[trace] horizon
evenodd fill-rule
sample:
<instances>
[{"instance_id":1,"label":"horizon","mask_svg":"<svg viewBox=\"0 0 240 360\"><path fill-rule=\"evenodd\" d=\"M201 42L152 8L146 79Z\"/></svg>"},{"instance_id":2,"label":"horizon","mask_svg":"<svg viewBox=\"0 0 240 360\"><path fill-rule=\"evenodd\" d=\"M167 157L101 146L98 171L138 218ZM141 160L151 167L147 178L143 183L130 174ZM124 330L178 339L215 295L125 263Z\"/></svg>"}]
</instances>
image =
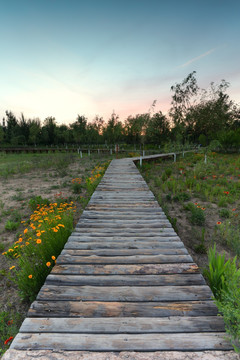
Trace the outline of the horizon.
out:
<instances>
[{"instance_id":1,"label":"horizon","mask_svg":"<svg viewBox=\"0 0 240 360\"><path fill-rule=\"evenodd\" d=\"M114 110L122 122L129 116L148 112L154 100L157 100L155 111L162 111L165 115L171 107L171 86L182 81L191 71L196 71L196 77L200 88L207 88L211 82L218 84L223 79L230 83L228 94L233 101L240 103L240 92L239 47L237 47L240 30L238 15L240 11L240 2L231 0L229 2L213 0L209 3L205 0L200 3L194 3L189 0L181 2L173 0L166 4L155 0L147 0L116 1L104 0L100 2L92 0L86 4L84 1L44 0L39 3L34 3L29 0L11 0L6 4L0 4L1 47L4 55L0 59L1 86L0 91L0 115L1 123L6 110L11 111L18 119L22 112L26 118L40 118L42 123L46 117L54 117L58 125L75 122L78 114L83 115L91 122L97 114L107 122Z\"/></svg>"}]
</instances>

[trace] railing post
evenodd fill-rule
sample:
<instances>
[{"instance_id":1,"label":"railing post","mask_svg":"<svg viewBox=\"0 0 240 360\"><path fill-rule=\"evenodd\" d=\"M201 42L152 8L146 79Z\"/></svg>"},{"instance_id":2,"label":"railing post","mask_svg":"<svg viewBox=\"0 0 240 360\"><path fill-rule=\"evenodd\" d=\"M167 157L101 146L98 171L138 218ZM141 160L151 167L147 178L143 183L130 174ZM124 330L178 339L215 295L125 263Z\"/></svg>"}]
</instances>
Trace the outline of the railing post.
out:
<instances>
[{"instance_id":1,"label":"railing post","mask_svg":"<svg viewBox=\"0 0 240 360\"><path fill-rule=\"evenodd\" d=\"M142 156L140 156L140 167L142 167Z\"/></svg>"},{"instance_id":2,"label":"railing post","mask_svg":"<svg viewBox=\"0 0 240 360\"><path fill-rule=\"evenodd\" d=\"M83 156L82 151L80 151L80 156L82 159Z\"/></svg>"},{"instance_id":3,"label":"railing post","mask_svg":"<svg viewBox=\"0 0 240 360\"><path fill-rule=\"evenodd\" d=\"M176 162L176 153L173 154L174 158L174 162Z\"/></svg>"}]
</instances>

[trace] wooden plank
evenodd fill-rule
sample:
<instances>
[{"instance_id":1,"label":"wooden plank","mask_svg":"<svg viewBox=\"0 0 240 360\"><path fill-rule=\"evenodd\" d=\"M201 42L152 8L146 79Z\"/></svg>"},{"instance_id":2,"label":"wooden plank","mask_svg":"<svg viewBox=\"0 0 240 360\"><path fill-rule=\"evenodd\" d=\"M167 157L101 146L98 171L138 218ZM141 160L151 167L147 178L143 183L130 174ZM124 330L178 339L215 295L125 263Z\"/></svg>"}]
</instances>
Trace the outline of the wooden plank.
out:
<instances>
[{"instance_id":1,"label":"wooden plank","mask_svg":"<svg viewBox=\"0 0 240 360\"><path fill-rule=\"evenodd\" d=\"M155 236L150 239L146 236L142 237L138 236L138 237L133 235L127 237L115 235L111 237L112 236L101 236L97 237L90 234L85 235L80 233L81 232L73 232L69 238L68 237L68 242L88 243L90 245L95 242L116 243L131 243L139 245L146 243L157 242L160 246L166 244L165 245L174 243L179 242L177 243L182 243L179 237L175 234L174 233L170 234L161 233L161 235Z\"/></svg>"},{"instance_id":2,"label":"wooden plank","mask_svg":"<svg viewBox=\"0 0 240 360\"><path fill-rule=\"evenodd\" d=\"M73 274L78 275L84 274L89 275L138 275L144 274L146 275L169 274L190 274L199 273L199 267L194 263L176 263L174 264L159 264L121 265L123 264L117 265L79 265L55 265L52 270L51 274L64 274L69 275Z\"/></svg>"},{"instance_id":3,"label":"wooden plank","mask_svg":"<svg viewBox=\"0 0 240 360\"><path fill-rule=\"evenodd\" d=\"M139 237L143 236L146 237L151 238L154 236L160 236L164 235L166 236L173 235L177 236L176 235L175 231L171 228L151 229L138 229L138 231L129 229L116 229L116 231L112 229L99 229L101 228L95 229L88 229L84 229L76 228L73 234L77 234L79 233L83 235L84 233L87 237L88 236L92 234L92 236L97 237L105 236L105 237L109 236L111 237L116 236L116 232L118 236L130 237L134 236Z\"/></svg>"},{"instance_id":4,"label":"wooden plank","mask_svg":"<svg viewBox=\"0 0 240 360\"><path fill-rule=\"evenodd\" d=\"M200 332L224 332L224 324L223 319L217 316L207 317L179 317L154 318L137 318L133 317L117 318L100 318L96 320L95 318L68 318L64 317L60 318L29 318L25 319L21 327L21 332L42 333L84 333L103 334L107 333L111 334L116 333L177 333L186 332L184 333Z\"/></svg>"},{"instance_id":5,"label":"wooden plank","mask_svg":"<svg viewBox=\"0 0 240 360\"><path fill-rule=\"evenodd\" d=\"M171 263L175 263L177 262L182 263L193 262L193 261L190 255L156 255L148 256L144 255L128 256L103 257L97 256L73 256L65 254L66 255L60 255L57 259L57 264L142 264Z\"/></svg>"},{"instance_id":6,"label":"wooden plank","mask_svg":"<svg viewBox=\"0 0 240 360\"><path fill-rule=\"evenodd\" d=\"M167 285L178 286L205 285L205 280L201 274L178 274L156 275L100 275L96 276L86 275L67 275L49 274L45 282L46 285L73 286L82 286L86 285L93 286L109 286L113 287L122 286L165 286Z\"/></svg>"},{"instance_id":7,"label":"wooden plank","mask_svg":"<svg viewBox=\"0 0 240 360\"><path fill-rule=\"evenodd\" d=\"M84 301L88 300L95 301L131 301L135 302L137 301L141 302L152 301L177 301L210 300L212 297L212 293L209 287L204 285L196 286L164 286L166 287L158 286L151 287L145 286L120 286L116 287L106 286L67 286L43 285L37 297L37 300L80 300Z\"/></svg>"},{"instance_id":8,"label":"wooden plank","mask_svg":"<svg viewBox=\"0 0 240 360\"><path fill-rule=\"evenodd\" d=\"M27 333L19 333L14 340L14 348L20 350L31 348L32 350L41 349L73 350L75 351L79 350L104 351L126 351L130 350L137 351L161 351L165 350L194 351L200 351L212 349L221 350L232 349L231 345L225 340L225 333L212 333L192 333L190 337L188 333L174 334L89 334L80 334L57 333L52 333L51 335L44 333L39 334Z\"/></svg>"},{"instance_id":9,"label":"wooden plank","mask_svg":"<svg viewBox=\"0 0 240 360\"><path fill-rule=\"evenodd\" d=\"M63 249L61 255L82 256L100 256L105 257L124 256L147 255L188 255L186 248L182 247L184 248L172 248L150 249L141 249L143 248L137 249L95 249L91 250L73 249Z\"/></svg>"},{"instance_id":10,"label":"wooden plank","mask_svg":"<svg viewBox=\"0 0 240 360\"><path fill-rule=\"evenodd\" d=\"M188 316L194 317L205 316L217 316L218 312L216 306L212 300L179 302L121 302L113 301L115 302L97 301L78 301L34 301L31 306L28 312L28 317L78 317L85 318L83 317L102 318L109 318L142 317L146 317L150 318L149 321L151 323L152 318L161 318L173 316L179 316L183 317Z\"/></svg>"},{"instance_id":11,"label":"wooden plank","mask_svg":"<svg viewBox=\"0 0 240 360\"><path fill-rule=\"evenodd\" d=\"M161 231L160 234L151 234L151 236L148 236L148 234L140 235L136 233L134 234L124 234L119 235L115 233L116 234L104 234L104 237L102 234L96 233L92 233L84 234L83 232L77 231L73 231L69 239L78 238L78 241L90 241L98 239L102 239L106 241L127 241L131 240L142 241L148 241L149 238L152 238L149 240L166 241L175 241L180 239L174 231Z\"/></svg>"},{"instance_id":12,"label":"wooden plank","mask_svg":"<svg viewBox=\"0 0 240 360\"><path fill-rule=\"evenodd\" d=\"M64 249L83 249L87 250L98 249L177 249L184 248L184 244L180 241L163 242L157 241L153 242L149 241L150 242L142 241L143 242L131 241L124 242L116 241L118 242L112 241L94 241L85 243L77 240L76 238L71 238L66 242Z\"/></svg>"},{"instance_id":13,"label":"wooden plank","mask_svg":"<svg viewBox=\"0 0 240 360\"><path fill-rule=\"evenodd\" d=\"M76 230L82 229L85 231L89 231L101 229L101 231L108 231L108 232L112 229L117 229L117 231L121 231L125 230L133 232L140 229L144 231L153 231L164 228L172 228L172 226L168 220L158 221L160 222L154 223L132 223L132 224L121 222L123 223L112 222L114 221L108 222L101 222L96 220L95 222L84 222L82 221L76 224Z\"/></svg>"}]
</instances>

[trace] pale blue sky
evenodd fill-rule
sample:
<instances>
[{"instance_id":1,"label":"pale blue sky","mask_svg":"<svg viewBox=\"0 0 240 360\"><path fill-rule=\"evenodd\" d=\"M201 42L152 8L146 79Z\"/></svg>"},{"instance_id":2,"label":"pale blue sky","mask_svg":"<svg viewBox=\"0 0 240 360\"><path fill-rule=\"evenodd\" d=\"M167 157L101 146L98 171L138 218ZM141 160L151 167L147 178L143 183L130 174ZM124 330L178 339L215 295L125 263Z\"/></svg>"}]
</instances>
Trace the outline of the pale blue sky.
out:
<instances>
[{"instance_id":1,"label":"pale blue sky","mask_svg":"<svg viewBox=\"0 0 240 360\"><path fill-rule=\"evenodd\" d=\"M98 114L107 120L114 109L123 121L127 116L148 111L153 101L157 100L157 110L167 111L170 107L171 96L170 87L184 78L192 71L196 70L199 86L206 88L211 81L218 83L223 79L231 83L229 94L233 100L240 103L240 48L239 44L240 30L240 0L210 0L206 1L180 0L159 1L155 0L31 0L0 0L0 120L7 109L19 116L22 111L26 117L38 117L42 120L48 116L55 116L58 124L73 122L78 114L85 115L90 121Z\"/></svg>"}]
</instances>

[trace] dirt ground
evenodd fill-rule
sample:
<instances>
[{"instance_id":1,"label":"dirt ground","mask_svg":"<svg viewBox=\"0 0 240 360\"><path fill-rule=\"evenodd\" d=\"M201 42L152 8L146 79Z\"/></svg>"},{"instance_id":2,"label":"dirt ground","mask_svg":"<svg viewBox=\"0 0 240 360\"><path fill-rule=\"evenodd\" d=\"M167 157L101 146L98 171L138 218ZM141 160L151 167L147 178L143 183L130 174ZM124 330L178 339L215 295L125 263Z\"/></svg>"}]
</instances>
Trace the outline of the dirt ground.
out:
<instances>
[{"instance_id":1,"label":"dirt ground","mask_svg":"<svg viewBox=\"0 0 240 360\"><path fill-rule=\"evenodd\" d=\"M18 312L25 315L29 307L29 303L22 302L19 298L16 285L7 278L7 273L11 265L6 257L2 255L18 238L19 235L24 229L22 224L14 231L5 230L6 221L19 217L23 220L28 220L32 212L28 204L31 197L40 196L53 202L59 197L74 201L77 207L75 214L75 224L78 220L82 211L82 206L79 200L79 196L84 197L88 197L84 188L80 194L74 194L72 188L72 178L88 177L91 171L100 159L87 159L87 161L75 162L68 167L67 175L61 175L58 171L51 169L45 170L41 169L32 171L24 174L16 174L12 175L7 178L0 177L0 256L0 307L1 311L12 312Z\"/></svg>"}]
</instances>

